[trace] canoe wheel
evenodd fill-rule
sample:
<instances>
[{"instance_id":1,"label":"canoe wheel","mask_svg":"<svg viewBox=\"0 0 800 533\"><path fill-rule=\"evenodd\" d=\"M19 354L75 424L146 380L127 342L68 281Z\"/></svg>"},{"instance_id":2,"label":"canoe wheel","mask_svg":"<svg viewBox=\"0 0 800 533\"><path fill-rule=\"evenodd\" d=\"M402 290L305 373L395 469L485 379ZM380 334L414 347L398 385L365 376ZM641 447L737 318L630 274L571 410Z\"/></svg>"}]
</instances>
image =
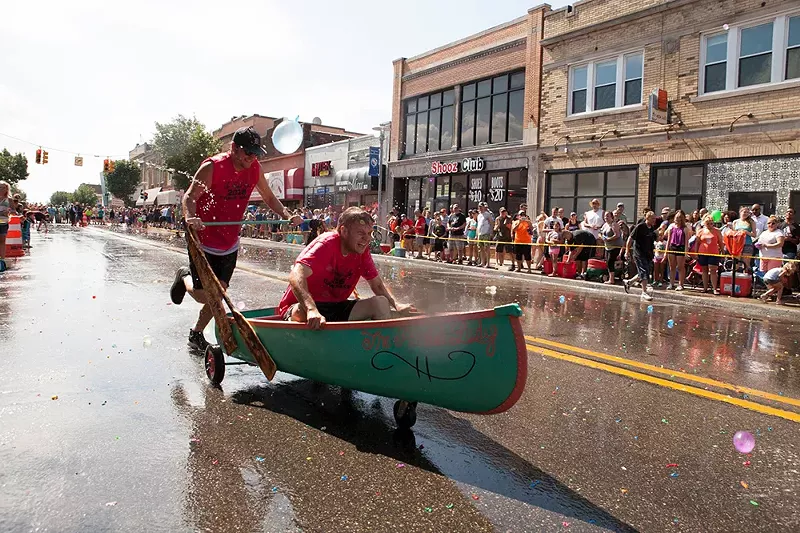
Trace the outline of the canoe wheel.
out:
<instances>
[{"instance_id":1,"label":"canoe wheel","mask_svg":"<svg viewBox=\"0 0 800 533\"><path fill-rule=\"evenodd\" d=\"M406 429L413 427L416 422L417 417L416 412L417 406L417 402L408 402L403 400L399 400L395 402L393 410L395 420L399 428Z\"/></svg>"},{"instance_id":2,"label":"canoe wheel","mask_svg":"<svg viewBox=\"0 0 800 533\"><path fill-rule=\"evenodd\" d=\"M206 374L209 379L214 385L218 385L223 381L225 373L225 367L224 354L221 347L217 345L210 345L206 348L205 359L205 368Z\"/></svg>"}]
</instances>

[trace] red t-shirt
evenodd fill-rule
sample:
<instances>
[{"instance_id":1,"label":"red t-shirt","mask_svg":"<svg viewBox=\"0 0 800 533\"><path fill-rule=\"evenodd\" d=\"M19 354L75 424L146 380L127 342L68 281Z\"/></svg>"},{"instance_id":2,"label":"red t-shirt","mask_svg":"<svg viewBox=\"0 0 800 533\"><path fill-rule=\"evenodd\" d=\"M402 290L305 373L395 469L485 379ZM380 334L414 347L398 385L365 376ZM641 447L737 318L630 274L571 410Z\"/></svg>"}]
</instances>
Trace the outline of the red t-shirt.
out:
<instances>
[{"instance_id":1,"label":"red t-shirt","mask_svg":"<svg viewBox=\"0 0 800 533\"><path fill-rule=\"evenodd\" d=\"M424 236L425 234L425 229L426 221L425 217L420 215L417 219L415 225L415 231L418 236Z\"/></svg>"},{"instance_id":2,"label":"red t-shirt","mask_svg":"<svg viewBox=\"0 0 800 533\"><path fill-rule=\"evenodd\" d=\"M314 272L307 280L308 289L315 302L342 302L349 298L361 277L370 281L379 275L375 266L369 248L361 255L353 253L343 256L341 250L341 238L338 232L328 232L318 237L301 252L295 261L310 268ZM283 316L291 305L298 302L290 286L285 291L278 307L278 314Z\"/></svg>"},{"instance_id":3,"label":"red t-shirt","mask_svg":"<svg viewBox=\"0 0 800 533\"><path fill-rule=\"evenodd\" d=\"M402 222L400 226L400 232L405 236L414 236L414 223L410 219L406 218Z\"/></svg>"}]
</instances>

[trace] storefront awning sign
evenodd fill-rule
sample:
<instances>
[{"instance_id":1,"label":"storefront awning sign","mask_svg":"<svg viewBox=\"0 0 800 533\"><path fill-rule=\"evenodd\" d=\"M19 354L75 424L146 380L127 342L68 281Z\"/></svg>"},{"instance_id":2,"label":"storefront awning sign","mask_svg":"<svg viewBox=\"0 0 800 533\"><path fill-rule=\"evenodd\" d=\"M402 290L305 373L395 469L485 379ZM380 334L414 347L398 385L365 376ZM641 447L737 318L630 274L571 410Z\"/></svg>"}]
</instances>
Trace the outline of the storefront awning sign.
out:
<instances>
[{"instance_id":1,"label":"storefront awning sign","mask_svg":"<svg viewBox=\"0 0 800 533\"><path fill-rule=\"evenodd\" d=\"M431 175L450 174L461 172L479 172L484 170L485 166L484 159L480 157L476 157L472 158L465 158L460 162L433 162L431 165Z\"/></svg>"},{"instance_id":2,"label":"storefront awning sign","mask_svg":"<svg viewBox=\"0 0 800 533\"><path fill-rule=\"evenodd\" d=\"M346 187L347 190L352 191L370 190L371 180L369 176L369 167L363 167L361 168L337 171L336 176L336 187Z\"/></svg>"},{"instance_id":3,"label":"storefront awning sign","mask_svg":"<svg viewBox=\"0 0 800 533\"><path fill-rule=\"evenodd\" d=\"M268 185L277 199L281 200L285 199L285 193L284 170L268 172L265 175Z\"/></svg>"}]
</instances>

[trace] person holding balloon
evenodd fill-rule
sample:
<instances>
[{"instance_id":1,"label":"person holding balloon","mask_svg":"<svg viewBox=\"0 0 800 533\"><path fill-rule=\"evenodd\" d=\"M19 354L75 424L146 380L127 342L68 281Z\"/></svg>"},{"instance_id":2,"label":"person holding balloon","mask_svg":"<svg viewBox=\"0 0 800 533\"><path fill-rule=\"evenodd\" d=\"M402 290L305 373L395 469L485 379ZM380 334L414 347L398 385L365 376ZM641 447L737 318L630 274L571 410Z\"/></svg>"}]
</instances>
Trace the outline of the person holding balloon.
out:
<instances>
[{"instance_id":1,"label":"person holding balloon","mask_svg":"<svg viewBox=\"0 0 800 533\"><path fill-rule=\"evenodd\" d=\"M227 289L236 265L243 216L254 188L257 189L265 202L272 210L295 223L300 223L302 219L292 214L273 193L261 169L258 157L267 154L261 145L261 136L251 127L242 127L234 133L229 150L206 159L200 166L182 200L183 213L186 226L197 230L199 242L211 268L223 287ZM188 341L190 345L203 352L208 345L202 332L213 316L208 301L208 294L204 291L195 266L190 257L189 267L179 267L171 288L171 299L174 304L180 305L186 293L203 306L195 326L190 329ZM204 222L232 222L228 225L204 226Z\"/></svg>"}]
</instances>

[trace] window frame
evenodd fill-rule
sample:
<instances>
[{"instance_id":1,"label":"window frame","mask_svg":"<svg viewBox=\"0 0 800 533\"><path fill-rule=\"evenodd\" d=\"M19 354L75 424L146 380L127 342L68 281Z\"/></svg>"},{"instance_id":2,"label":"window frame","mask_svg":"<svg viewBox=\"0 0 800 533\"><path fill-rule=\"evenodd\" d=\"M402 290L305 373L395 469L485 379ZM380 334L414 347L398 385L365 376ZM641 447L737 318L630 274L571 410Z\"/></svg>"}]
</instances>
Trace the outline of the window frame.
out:
<instances>
[{"instance_id":1,"label":"window frame","mask_svg":"<svg viewBox=\"0 0 800 533\"><path fill-rule=\"evenodd\" d=\"M568 72L568 83L567 116L572 117L597 113L611 112L622 109L635 109L642 108L645 102L644 95L644 73L645 57L644 48L635 50L630 50L614 55L569 65ZM596 65L616 61L615 84L615 103L613 107L599 109L595 109L596 71ZM587 69L585 89L576 89L586 91L586 106L584 111L573 112L573 94L575 90L573 86L574 78L574 71L583 67ZM641 79L641 91L639 103L624 105L625 95L625 83L632 80ZM640 77L626 78L625 63L626 58L635 55L641 55L642 71Z\"/></svg>"},{"instance_id":2,"label":"window frame","mask_svg":"<svg viewBox=\"0 0 800 533\"><path fill-rule=\"evenodd\" d=\"M555 199L567 214L573 210L578 214L579 221L582 220L582 213L589 209L586 204L582 208L577 205L578 200L586 196L579 196L578 191L579 182L578 175L583 174L601 173L603 177L602 194L591 195L601 200L601 208L606 209L608 199L625 198L633 198L633 205L625 204L625 211L630 221L632 213L636 213L639 207L638 201L640 182L639 166L624 165L626 166L561 169L546 172L545 185L545 204L548 214L553 203L552 190L552 179L556 176L568 174L574 175L572 196L556 196ZM608 173L625 171L635 171L634 188L630 194L623 195L619 194L608 194ZM570 199L572 207L568 208L564 201Z\"/></svg>"},{"instance_id":3,"label":"window frame","mask_svg":"<svg viewBox=\"0 0 800 533\"><path fill-rule=\"evenodd\" d=\"M678 204L684 199L691 199L698 198L698 204L700 208L705 206L707 174L707 164L703 162L695 162L683 164L672 164L668 163L656 165L651 165L651 169L649 183L649 202L656 215L659 216L661 205L657 205L657 198L666 198L667 196L657 194L657 181L659 171L663 171L673 169L677 170L676 188L675 196L668 196L677 200ZM681 194L681 181L684 168L702 168L701 185L701 190L700 194ZM672 206L673 212L678 206Z\"/></svg>"},{"instance_id":4,"label":"window frame","mask_svg":"<svg viewBox=\"0 0 800 533\"><path fill-rule=\"evenodd\" d=\"M789 33L789 19L800 16L800 11L794 10L747 21L747 22L731 26L726 30L721 31L717 28L701 34L698 76L697 96L730 94L736 92L768 87L787 82L799 81L800 78L786 78L786 62L787 58ZM744 86L739 86L740 62L742 58L752 57L759 54L741 56L741 34L743 30L759 26L768 23L773 23L771 54L771 68L770 81L763 83ZM721 90L705 92L705 75L707 40L711 37L723 34L727 34L726 73L725 88Z\"/></svg>"},{"instance_id":5,"label":"window frame","mask_svg":"<svg viewBox=\"0 0 800 533\"><path fill-rule=\"evenodd\" d=\"M429 93L410 96L402 100L403 120L402 138L403 142L402 157L417 156L429 153L434 153L452 150L452 145L445 147L441 147L443 127L442 127L445 108L452 108L453 123L450 128L451 134L455 136L455 87L448 87ZM431 151L430 132L430 112L439 110L438 131L438 149ZM427 116L425 138L425 151L417 152L416 149L419 124L418 118L422 115ZM408 151L407 134L407 129L409 116L413 116L415 121L414 126L414 144L412 150ZM420 110L419 105L415 104L413 113L408 111L410 102L416 102L424 98L428 103L425 110ZM433 108L430 104L434 95L440 95L440 105ZM445 93L453 91L453 103L445 104Z\"/></svg>"},{"instance_id":6,"label":"window frame","mask_svg":"<svg viewBox=\"0 0 800 533\"><path fill-rule=\"evenodd\" d=\"M521 91L523 107L521 118L521 128L524 137L524 110L526 86L525 81L525 68L498 73L486 78L478 79L463 83L459 103L459 122L460 126L458 130L458 149L500 145L508 143L521 143L524 138L509 140L511 125L510 119L511 95ZM492 142L495 96L506 95L504 114L505 118L504 131L504 140ZM477 144L478 134L478 102L486 98L489 102L489 118L487 143ZM463 137L464 114L467 106L464 104L471 104L474 108L471 144L464 144ZM506 89L495 92L494 79L505 75L507 79ZM490 81L490 91L488 95L478 95L478 84ZM473 97L469 98L464 98L464 87L474 85L475 89ZM512 86L512 78L518 74L523 74L523 84L519 86Z\"/></svg>"}]
</instances>

